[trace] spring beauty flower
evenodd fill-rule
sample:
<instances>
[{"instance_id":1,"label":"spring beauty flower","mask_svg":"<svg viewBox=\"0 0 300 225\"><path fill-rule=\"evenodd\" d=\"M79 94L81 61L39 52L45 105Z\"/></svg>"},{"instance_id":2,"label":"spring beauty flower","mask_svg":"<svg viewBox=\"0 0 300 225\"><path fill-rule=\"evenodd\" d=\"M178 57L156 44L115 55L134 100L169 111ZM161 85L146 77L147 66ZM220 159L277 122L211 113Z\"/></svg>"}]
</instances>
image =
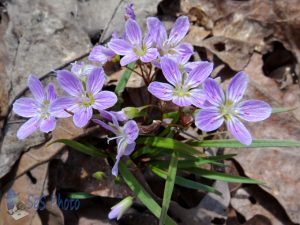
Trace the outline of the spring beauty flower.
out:
<instances>
[{"instance_id":1,"label":"spring beauty flower","mask_svg":"<svg viewBox=\"0 0 300 225\"><path fill-rule=\"evenodd\" d=\"M115 52L108 48L101 45L98 45L93 48L88 57L89 60L93 62L97 62L103 65L108 62L112 60L116 54L115 53Z\"/></svg>"},{"instance_id":2,"label":"spring beauty flower","mask_svg":"<svg viewBox=\"0 0 300 225\"><path fill-rule=\"evenodd\" d=\"M117 101L117 97L113 92L107 91L101 91L104 84L105 78L104 72L102 68L94 68L91 72L87 79L86 83L81 82L74 74L66 70L57 71L57 79L61 87L69 96L57 98L53 103L50 108L51 112L57 117L62 117L65 115L66 111L74 114L73 119L74 124L78 127L84 127L88 123L91 118L93 113L93 109L102 110L112 107Z\"/></svg>"},{"instance_id":3,"label":"spring beauty flower","mask_svg":"<svg viewBox=\"0 0 300 225\"><path fill-rule=\"evenodd\" d=\"M155 81L149 84L148 90L151 94L164 101L171 101L180 107L193 105L198 107L202 106L205 100L205 96L202 89L200 86L207 78L213 70L213 64L208 62L201 62L192 70L188 73L182 73L179 69L177 63L171 59L167 57L163 57L161 60L161 66L163 74L166 79L170 84Z\"/></svg>"},{"instance_id":4,"label":"spring beauty flower","mask_svg":"<svg viewBox=\"0 0 300 225\"><path fill-rule=\"evenodd\" d=\"M109 123L109 124L104 123L103 121L96 119L92 120L101 126L106 129L114 133L117 136L108 139L108 141L110 141L116 139L117 145L117 151L116 162L112 170L112 174L115 176L119 175L118 174L118 165L120 160L123 155L127 156L131 154L134 150L136 145L135 141L137 138L139 133L139 129L136 122L134 120L130 120L126 122L123 126L120 126L116 117L112 114L111 113L111 118L113 122L113 124Z\"/></svg>"},{"instance_id":5,"label":"spring beauty flower","mask_svg":"<svg viewBox=\"0 0 300 225\"><path fill-rule=\"evenodd\" d=\"M125 19L131 18L131 19L135 20L136 18L136 16L134 10L134 4L132 3L130 4L128 4L125 9Z\"/></svg>"},{"instance_id":6,"label":"spring beauty flower","mask_svg":"<svg viewBox=\"0 0 300 225\"><path fill-rule=\"evenodd\" d=\"M126 39L121 39L115 38L111 40L108 44L109 48L117 54L124 56L120 61L120 65L124 66L130 63L138 60L138 59L145 63L151 62L157 58L158 52L156 48L152 48L152 43L149 33L143 39L141 28L135 20L129 18L126 22L125 29Z\"/></svg>"},{"instance_id":7,"label":"spring beauty flower","mask_svg":"<svg viewBox=\"0 0 300 225\"><path fill-rule=\"evenodd\" d=\"M209 79L204 82L204 91L206 95L206 101L200 112L195 116L195 123L198 128L204 131L213 131L220 127L225 120L227 128L234 137L243 144L248 145L252 144L252 138L250 133L240 120L243 120L253 122L261 121L267 119L271 114L272 110L269 104L263 101L257 100L251 100L241 101L247 87L247 81L248 83L247 75L243 72L239 72L234 77L229 84L226 95L214 79Z\"/></svg>"},{"instance_id":8,"label":"spring beauty flower","mask_svg":"<svg viewBox=\"0 0 300 225\"><path fill-rule=\"evenodd\" d=\"M30 119L21 126L17 132L17 137L22 140L27 137L39 128L43 132L47 133L54 130L56 125L56 120L54 116L49 109L49 107L57 97L54 86L50 83L47 88L47 92L46 94L42 84L38 78L34 75L30 75L28 79L28 86L34 97L35 98L23 97L15 101L13 105L13 111L20 116L25 117Z\"/></svg>"},{"instance_id":9,"label":"spring beauty flower","mask_svg":"<svg viewBox=\"0 0 300 225\"><path fill-rule=\"evenodd\" d=\"M115 219L119 220L124 214L131 206L133 203L133 197L129 196L125 198L117 204L111 208L111 210L108 216L109 219Z\"/></svg>"},{"instance_id":10,"label":"spring beauty flower","mask_svg":"<svg viewBox=\"0 0 300 225\"><path fill-rule=\"evenodd\" d=\"M190 57L193 53L193 48L191 44L187 43L181 43L182 39L184 38L187 33L189 29L189 21L187 16L179 16L175 22L168 37L166 29L162 23L158 18L154 17L147 17L147 26L153 43L155 47L159 50L160 56L168 56L178 54L184 57Z\"/></svg>"}]
</instances>

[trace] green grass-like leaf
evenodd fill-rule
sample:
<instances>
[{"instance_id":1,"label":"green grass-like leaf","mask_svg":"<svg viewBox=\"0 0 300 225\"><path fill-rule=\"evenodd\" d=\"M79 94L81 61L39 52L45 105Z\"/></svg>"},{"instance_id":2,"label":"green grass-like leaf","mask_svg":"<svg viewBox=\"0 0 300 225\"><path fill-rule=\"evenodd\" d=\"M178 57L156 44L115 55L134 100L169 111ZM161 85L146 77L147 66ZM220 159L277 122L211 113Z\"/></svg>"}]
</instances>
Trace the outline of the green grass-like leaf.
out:
<instances>
[{"instance_id":1,"label":"green grass-like leaf","mask_svg":"<svg viewBox=\"0 0 300 225\"><path fill-rule=\"evenodd\" d=\"M169 207L170 202L174 187L175 180L177 171L177 164L178 162L177 155L176 151L173 151L172 153L170 162L166 179L164 191L162 207L161 213L159 221L159 225L164 225L166 220L167 214Z\"/></svg>"},{"instance_id":2,"label":"green grass-like leaf","mask_svg":"<svg viewBox=\"0 0 300 225\"><path fill-rule=\"evenodd\" d=\"M73 193L69 193L67 194L68 198L75 199L87 199L96 197L96 196L83 192L71 192Z\"/></svg>"},{"instance_id":3,"label":"green grass-like leaf","mask_svg":"<svg viewBox=\"0 0 300 225\"><path fill-rule=\"evenodd\" d=\"M300 143L299 141L289 140L275 140L277 139L271 140L273 139L267 140L253 140L251 145L244 145L239 142L239 141L232 139L226 139L222 140L214 140L194 141L187 143L192 146L203 147L209 147L230 148L254 148L275 147L300 147Z\"/></svg>"},{"instance_id":4,"label":"green grass-like leaf","mask_svg":"<svg viewBox=\"0 0 300 225\"><path fill-rule=\"evenodd\" d=\"M119 170L124 180L129 187L135 194L144 205L158 218L160 217L161 213L161 208L158 204L144 188L137 180L127 167L122 161L120 161L119 166ZM167 215L165 222L166 225L176 225L176 223L173 219L168 216Z\"/></svg>"},{"instance_id":5,"label":"green grass-like leaf","mask_svg":"<svg viewBox=\"0 0 300 225\"><path fill-rule=\"evenodd\" d=\"M132 71L135 67L135 63L130 63L129 65L128 63L128 67L131 69L126 69L119 80L115 89L115 93L119 96L122 94L130 77L132 73Z\"/></svg>"},{"instance_id":6,"label":"green grass-like leaf","mask_svg":"<svg viewBox=\"0 0 300 225\"><path fill-rule=\"evenodd\" d=\"M59 139L55 141L50 144L59 143L61 143L74 149L85 154L96 157L107 157L107 154L98 150L97 148L90 146L85 145L79 142L73 140L63 139Z\"/></svg>"}]
</instances>

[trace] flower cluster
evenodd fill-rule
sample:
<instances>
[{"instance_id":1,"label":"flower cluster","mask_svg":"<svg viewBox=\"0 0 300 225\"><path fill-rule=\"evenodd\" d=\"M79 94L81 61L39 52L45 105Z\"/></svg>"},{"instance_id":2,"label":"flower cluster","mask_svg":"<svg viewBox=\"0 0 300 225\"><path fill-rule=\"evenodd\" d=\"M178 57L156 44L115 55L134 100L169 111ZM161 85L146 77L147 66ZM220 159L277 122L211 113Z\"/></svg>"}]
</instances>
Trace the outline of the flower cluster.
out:
<instances>
[{"instance_id":1,"label":"flower cluster","mask_svg":"<svg viewBox=\"0 0 300 225\"><path fill-rule=\"evenodd\" d=\"M103 67L107 62L117 63L118 59L122 67L134 62L142 69L145 64L157 70L161 70L166 82L154 81L155 77L152 72L146 73L149 79L148 92L160 100L172 102L179 107L192 107L199 111L195 116L195 126L205 132L216 130L225 122L230 133L243 144L248 145L252 142L251 134L243 124L242 120L253 122L261 121L269 117L271 113L271 108L267 103L257 100L251 100L241 101L247 86L247 75L243 72L237 73L231 81L225 94L218 83L210 77L213 70L213 63L205 61L189 62L193 52L193 45L182 42L189 29L189 21L187 16L180 16L175 22L169 34L160 20L154 17L147 18L147 30L144 34L136 19L132 4L126 8L125 29L120 38L115 32L107 45L98 45L93 48L88 58L91 63L77 62L73 63L70 71L65 69L56 71L58 85L65 91L65 96L57 96L53 83L49 84L46 90L36 76L30 75L28 79L28 85L34 98L24 97L16 100L13 106L13 111L20 116L30 118L18 130L17 135L18 139L24 139L38 129L46 133L54 130L57 118L73 117L74 125L83 129L91 120L112 133L116 136L108 140L116 139L117 150L115 167L111 170L116 177L118 173L118 163L123 155L130 155L135 149L135 141L140 133L137 123L127 117L122 110L118 112L108 110L114 106L118 100L115 93L103 89L106 77ZM101 119L93 118L94 113L100 113Z\"/></svg>"}]
</instances>

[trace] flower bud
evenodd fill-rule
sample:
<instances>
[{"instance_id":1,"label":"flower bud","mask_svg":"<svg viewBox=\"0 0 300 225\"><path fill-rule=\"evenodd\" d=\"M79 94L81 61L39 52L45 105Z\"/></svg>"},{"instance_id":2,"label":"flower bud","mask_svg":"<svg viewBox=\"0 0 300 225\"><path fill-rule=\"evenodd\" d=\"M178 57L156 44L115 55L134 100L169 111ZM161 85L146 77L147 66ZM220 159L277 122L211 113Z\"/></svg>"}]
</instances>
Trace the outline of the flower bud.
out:
<instances>
[{"instance_id":1,"label":"flower bud","mask_svg":"<svg viewBox=\"0 0 300 225\"><path fill-rule=\"evenodd\" d=\"M129 196L127 197L111 208L111 210L108 216L109 219L115 219L115 217L118 221L123 215L131 206L133 202L133 197Z\"/></svg>"}]
</instances>

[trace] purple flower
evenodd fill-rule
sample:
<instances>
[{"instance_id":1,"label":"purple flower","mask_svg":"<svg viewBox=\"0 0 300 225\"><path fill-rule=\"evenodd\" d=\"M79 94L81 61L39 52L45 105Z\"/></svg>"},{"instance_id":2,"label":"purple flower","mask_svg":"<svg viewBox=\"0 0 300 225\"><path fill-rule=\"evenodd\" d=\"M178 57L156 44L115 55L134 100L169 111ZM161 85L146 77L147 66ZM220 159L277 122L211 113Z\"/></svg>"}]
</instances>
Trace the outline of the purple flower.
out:
<instances>
[{"instance_id":1,"label":"purple flower","mask_svg":"<svg viewBox=\"0 0 300 225\"><path fill-rule=\"evenodd\" d=\"M163 57L161 60L161 65L162 71L166 79L171 85L166 83L158 82L153 82L149 85L148 90L151 94L164 101L168 101L172 100L172 102L179 106L187 106L194 105L198 107L202 106L205 100L205 96L202 89L199 87L205 80L209 76L213 69L213 64L208 62L201 62L192 70L188 73L182 73L179 69L177 64L171 59L167 57Z\"/></svg>"},{"instance_id":2,"label":"purple flower","mask_svg":"<svg viewBox=\"0 0 300 225\"><path fill-rule=\"evenodd\" d=\"M74 62L76 63L72 63L71 72L74 74L83 81L86 81L86 78L96 66L88 64L86 64L83 62Z\"/></svg>"},{"instance_id":3,"label":"purple flower","mask_svg":"<svg viewBox=\"0 0 300 225\"><path fill-rule=\"evenodd\" d=\"M56 125L56 120L54 115L49 111L49 107L53 102L56 98L56 93L53 84L48 85L47 95L45 92L42 84L38 78L34 75L30 75L28 79L28 86L32 93L34 98L23 97L15 101L13 105L13 111L17 114L23 117L31 118L21 126L17 132L17 137L22 140L27 137L39 128L43 132L47 133L54 130Z\"/></svg>"},{"instance_id":4,"label":"purple flower","mask_svg":"<svg viewBox=\"0 0 300 225\"><path fill-rule=\"evenodd\" d=\"M112 60L115 55L116 55L115 52L108 48L101 45L98 45L94 47L90 53L88 58L90 61L97 62L101 63L103 65L107 62Z\"/></svg>"},{"instance_id":5,"label":"purple flower","mask_svg":"<svg viewBox=\"0 0 300 225\"><path fill-rule=\"evenodd\" d=\"M132 3L130 4L128 4L125 9L126 12L125 17L126 19L130 18L134 20L136 19L136 16L134 10L134 4Z\"/></svg>"},{"instance_id":6,"label":"purple flower","mask_svg":"<svg viewBox=\"0 0 300 225\"><path fill-rule=\"evenodd\" d=\"M108 216L109 219L115 219L115 217L118 221L121 218L126 211L127 210L130 208L133 202L133 197L129 196L127 197L111 208L111 210Z\"/></svg>"},{"instance_id":7,"label":"purple flower","mask_svg":"<svg viewBox=\"0 0 300 225\"><path fill-rule=\"evenodd\" d=\"M109 125L100 120L96 119L92 120L96 123L100 125L104 128L112 132L117 136L115 137L107 139L110 140L116 139L117 145L117 151L116 162L112 170L112 174L115 176L119 175L118 174L118 165L120 160L123 155L130 155L134 150L136 144L135 141L138 137L139 131L137 124L134 120L130 120L125 123L124 126L120 126L118 122L116 117L112 114L111 113L111 118L113 122L113 124L110 123Z\"/></svg>"},{"instance_id":8,"label":"purple flower","mask_svg":"<svg viewBox=\"0 0 300 225\"><path fill-rule=\"evenodd\" d=\"M213 131L220 127L225 120L228 129L235 138L243 144L248 145L253 141L250 133L240 120L240 119L251 122L261 121L269 117L271 114L272 109L267 103L257 100L251 100L241 101L247 86L247 75L243 72L238 72L231 81L228 87L226 95L214 79L208 79L204 84L204 91L206 95L206 101L201 111L195 116L195 123L198 128L204 131Z\"/></svg>"},{"instance_id":9,"label":"purple flower","mask_svg":"<svg viewBox=\"0 0 300 225\"><path fill-rule=\"evenodd\" d=\"M159 51L160 55L161 56L178 54L186 58L187 57L189 58L193 53L193 48L191 44L185 43L180 43L187 33L189 29L189 22L188 17L184 16L180 16L175 22L173 27L170 32L169 36L168 36L165 28L161 21L155 17L147 17L147 25L152 41L155 45Z\"/></svg>"},{"instance_id":10,"label":"purple flower","mask_svg":"<svg viewBox=\"0 0 300 225\"><path fill-rule=\"evenodd\" d=\"M83 83L72 73L66 70L57 71L57 79L62 89L71 96L57 98L50 107L50 111L57 117L65 117L66 110L74 114L73 118L74 124L78 127L84 127L88 123L91 118L93 113L93 109L102 110L112 107L117 101L117 97L113 92L107 91L101 91L104 84L105 78L104 72L102 68L94 68L91 72L87 78L87 82L83 85Z\"/></svg>"},{"instance_id":11,"label":"purple flower","mask_svg":"<svg viewBox=\"0 0 300 225\"><path fill-rule=\"evenodd\" d=\"M108 44L109 48L113 50L117 54L125 56L121 59L120 64L124 66L139 59L143 62L147 63L152 61L156 59L158 55L158 52L156 48L152 48L152 43L149 33L142 39L142 32L140 27L136 21L132 19L128 19L126 22L125 27L126 39L119 39L113 38Z\"/></svg>"}]
</instances>

